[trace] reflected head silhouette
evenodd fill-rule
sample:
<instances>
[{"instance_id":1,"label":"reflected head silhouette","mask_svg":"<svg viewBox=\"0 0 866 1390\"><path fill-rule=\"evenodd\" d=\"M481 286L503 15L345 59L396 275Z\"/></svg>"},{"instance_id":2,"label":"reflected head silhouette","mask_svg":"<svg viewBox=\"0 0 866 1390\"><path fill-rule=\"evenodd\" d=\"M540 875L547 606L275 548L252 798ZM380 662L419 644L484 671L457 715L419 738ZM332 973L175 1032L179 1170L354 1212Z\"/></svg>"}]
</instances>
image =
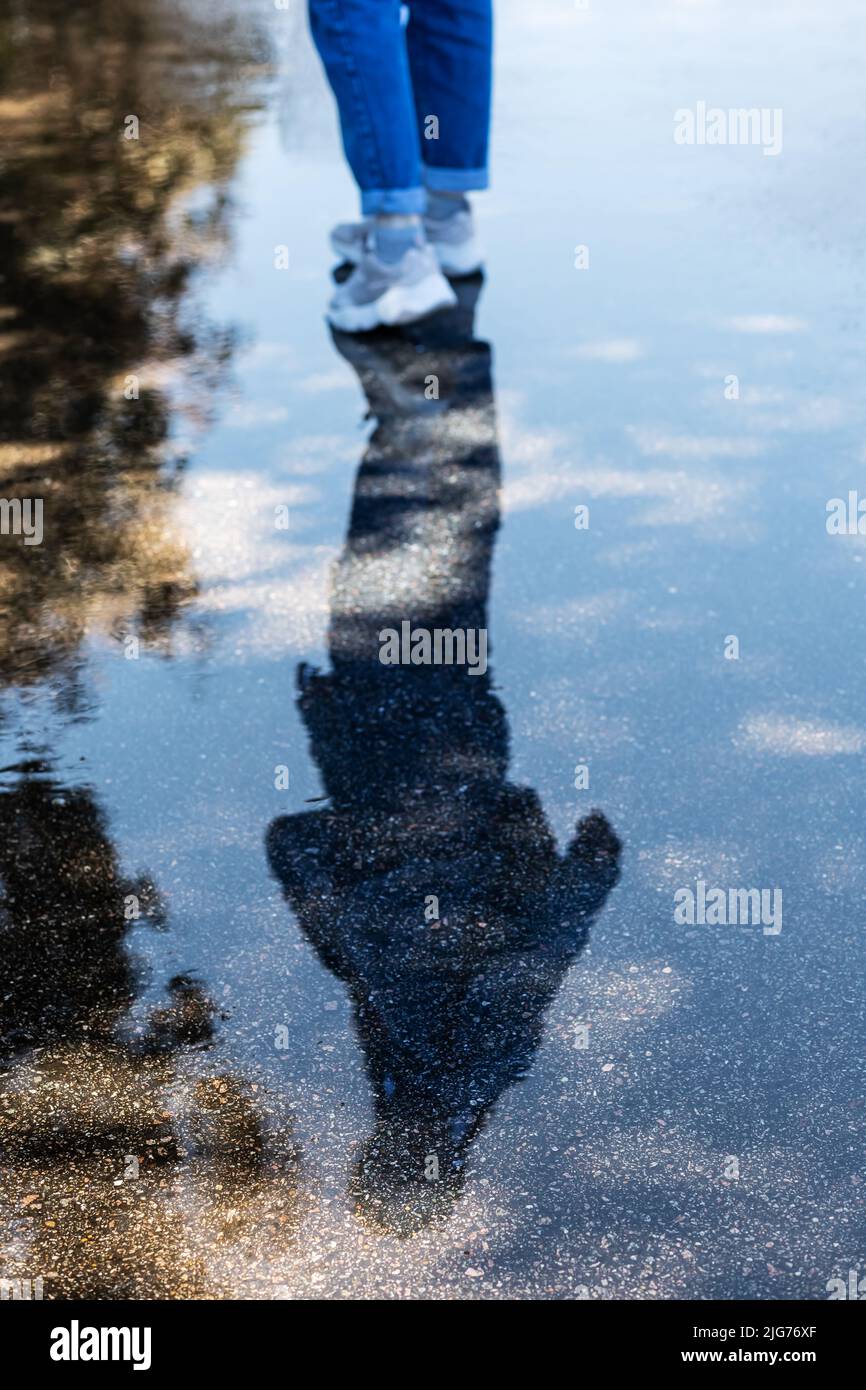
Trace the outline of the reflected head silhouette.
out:
<instances>
[{"instance_id":1,"label":"reflected head silhouette","mask_svg":"<svg viewBox=\"0 0 866 1390\"><path fill-rule=\"evenodd\" d=\"M356 337L334 333L335 346L358 373L375 426L358 472L346 544L335 569L328 640L331 672L298 669L299 704L330 806L277 819L268 829L267 850L272 870L321 960L348 988L374 1099L375 1126L355 1162L350 1186L359 1214L372 1228L407 1235L448 1214L461 1191L465 1156L487 1113L504 1090L526 1073L541 1039L545 1012L618 876L619 840L598 811L581 822L565 854L560 857L536 793L508 782L508 725L488 671L471 674L465 665L382 664L380 633L391 627L485 631L500 477L489 346L472 334L481 276L460 283L458 308L410 328Z\"/></svg>"}]
</instances>

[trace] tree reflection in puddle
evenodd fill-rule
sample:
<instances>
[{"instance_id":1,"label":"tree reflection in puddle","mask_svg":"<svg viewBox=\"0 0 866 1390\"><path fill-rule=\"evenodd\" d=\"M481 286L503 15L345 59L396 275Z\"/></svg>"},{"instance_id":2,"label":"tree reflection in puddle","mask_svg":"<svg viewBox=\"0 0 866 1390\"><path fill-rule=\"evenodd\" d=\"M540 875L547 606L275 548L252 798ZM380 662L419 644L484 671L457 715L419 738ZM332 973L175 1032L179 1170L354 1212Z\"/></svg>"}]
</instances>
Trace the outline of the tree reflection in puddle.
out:
<instances>
[{"instance_id":1,"label":"tree reflection in puddle","mask_svg":"<svg viewBox=\"0 0 866 1390\"><path fill-rule=\"evenodd\" d=\"M141 2L59 4L39 0L0 23L0 263L0 494L7 499L43 499L45 536L38 546L4 534L0 558L0 679L12 732L21 711L10 698L50 690L62 722L87 714L83 648L94 632L169 653L178 616L197 588L186 549L171 527L170 504L184 460L175 440L179 421L207 421L210 396L229 366L233 335L199 319L191 293L199 268L219 258L231 235L229 189L267 56L256 26L207 7ZM0 790L0 927L2 931L2 1209L11 1234L2 1274L9 1279L42 1277L46 1297L219 1297L237 1290L204 1273L203 1246L224 1246L226 1266L290 1240L297 1221L298 1154L285 1132L276 1148L266 1134L255 1088L211 1058L217 1012L204 984L182 976L167 983L167 1002L138 1027L130 1013L140 987L127 935L136 923L164 929L170 919L150 877L124 877L94 790L62 780L44 732L20 734Z\"/></svg>"}]
</instances>

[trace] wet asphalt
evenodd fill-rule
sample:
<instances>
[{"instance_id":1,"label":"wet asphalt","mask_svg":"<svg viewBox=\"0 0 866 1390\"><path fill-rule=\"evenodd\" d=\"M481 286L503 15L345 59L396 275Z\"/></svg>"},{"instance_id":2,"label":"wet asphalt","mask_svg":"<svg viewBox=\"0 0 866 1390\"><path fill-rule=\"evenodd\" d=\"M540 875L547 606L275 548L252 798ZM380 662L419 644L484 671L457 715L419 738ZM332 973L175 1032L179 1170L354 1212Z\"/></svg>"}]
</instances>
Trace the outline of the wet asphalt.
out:
<instances>
[{"instance_id":1,"label":"wet asphalt","mask_svg":"<svg viewBox=\"0 0 866 1390\"><path fill-rule=\"evenodd\" d=\"M476 203L488 255L484 274L458 283L458 306L415 327L352 338L327 329L328 228L355 208L330 104L299 6L79 4L73 12L36 0L0 29L0 255L0 496L44 499L42 543L0 536L0 1164L1 1278L42 1280L45 1298L823 1299L829 1280L866 1268L863 1210L864 839L863 534L829 534L826 504L860 486L864 464L861 57L857 5L666 3L499 5L493 189ZM699 103L783 111L783 147L680 145L674 113ZM486 655L471 665L382 663L382 632L483 631ZM773 920L678 920L679 895L717 889L780 894ZM130 111L141 116L137 142L120 134Z\"/></svg>"}]
</instances>

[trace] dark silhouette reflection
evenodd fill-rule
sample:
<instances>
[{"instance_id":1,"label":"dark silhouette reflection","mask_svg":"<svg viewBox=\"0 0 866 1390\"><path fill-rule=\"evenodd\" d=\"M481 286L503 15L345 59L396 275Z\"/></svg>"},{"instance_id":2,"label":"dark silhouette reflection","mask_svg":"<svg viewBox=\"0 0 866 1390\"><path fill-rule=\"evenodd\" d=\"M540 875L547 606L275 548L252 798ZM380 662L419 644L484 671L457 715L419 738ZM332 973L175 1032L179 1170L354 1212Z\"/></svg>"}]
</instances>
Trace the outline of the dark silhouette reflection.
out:
<instances>
[{"instance_id":1,"label":"dark silhouette reflection","mask_svg":"<svg viewBox=\"0 0 866 1390\"><path fill-rule=\"evenodd\" d=\"M54 680L64 709L82 705L76 654L91 627L107 633L134 633L151 649L167 650L177 613L196 590L185 546L169 526L172 491L184 461L171 439L178 418L205 419L232 350L232 334L195 319L190 292L197 269L221 256L230 235L229 182L241 153L254 69L264 56L255 26L177 0L28 0L0 20L0 497L42 500L45 539L31 546L12 536L0 536L0 687Z\"/></svg>"},{"instance_id":2,"label":"dark silhouette reflection","mask_svg":"<svg viewBox=\"0 0 866 1390\"><path fill-rule=\"evenodd\" d=\"M536 793L508 782L508 723L488 673L471 675L466 666L382 665L379 632L408 620L415 628L486 629L492 552L498 525L499 461L488 345L472 337L479 280L461 283L459 308L411 329L356 338L335 334L336 349L356 368L376 425L357 476L347 542L335 572L329 634L330 674L299 669L300 706L331 805L279 819L268 829L267 848L272 869L323 963L347 985L376 1106L375 1126L355 1164L350 1185L359 1210L373 1227L407 1235L449 1212L460 1192L467 1151L499 1095L526 1072L542 1037L545 1013L618 875L619 841L602 813L583 819L564 856L559 856Z\"/></svg>"},{"instance_id":3,"label":"dark silhouette reflection","mask_svg":"<svg viewBox=\"0 0 866 1390\"><path fill-rule=\"evenodd\" d=\"M140 986L128 952L127 931L135 924L165 925L166 909L149 877L124 878L96 801L88 788L69 790L36 761L3 771L12 784L0 794L0 1211L11 1237L0 1272L5 1279L43 1277L48 1298L156 1298L237 1296L238 1284L225 1285L208 1264L214 1248L230 1246L223 1264L281 1251L297 1226L298 1156L286 1134L275 1151L249 1088L241 1078L226 1072L183 1088L178 1063L182 1054L211 1048L217 1009L200 983L183 975L168 981L166 1003L136 1025L129 1012ZM182 1215L182 1194L194 1205L192 1221Z\"/></svg>"}]
</instances>

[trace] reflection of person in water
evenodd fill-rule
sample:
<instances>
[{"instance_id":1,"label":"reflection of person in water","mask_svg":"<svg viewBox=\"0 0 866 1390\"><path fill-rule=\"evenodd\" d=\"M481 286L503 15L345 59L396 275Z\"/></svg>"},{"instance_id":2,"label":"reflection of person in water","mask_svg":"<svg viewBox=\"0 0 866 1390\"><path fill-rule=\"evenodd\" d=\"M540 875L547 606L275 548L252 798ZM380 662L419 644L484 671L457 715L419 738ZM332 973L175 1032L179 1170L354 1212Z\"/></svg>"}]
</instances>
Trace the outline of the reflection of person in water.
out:
<instances>
[{"instance_id":1,"label":"reflection of person in water","mask_svg":"<svg viewBox=\"0 0 866 1390\"><path fill-rule=\"evenodd\" d=\"M471 677L464 665L382 665L379 632L408 620L417 628L486 629L491 560L498 519L499 466L488 346L471 336L478 281L463 281L458 308L425 325L365 340L336 335L335 345L357 370L377 425L359 470L347 542L336 570L329 632L330 674L299 670L300 705L331 806L275 820L266 837L271 866L321 959L349 988L374 1096L376 1123L356 1166L352 1190L371 1224L407 1234L449 1210L459 1193L465 1156L488 1111L505 1089L526 1072L542 1037L544 1015L618 875L619 840L598 811L583 820L563 857L559 856L536 794L507 781L508 724L488 673Z\"/></svg>"}]
</instances>

